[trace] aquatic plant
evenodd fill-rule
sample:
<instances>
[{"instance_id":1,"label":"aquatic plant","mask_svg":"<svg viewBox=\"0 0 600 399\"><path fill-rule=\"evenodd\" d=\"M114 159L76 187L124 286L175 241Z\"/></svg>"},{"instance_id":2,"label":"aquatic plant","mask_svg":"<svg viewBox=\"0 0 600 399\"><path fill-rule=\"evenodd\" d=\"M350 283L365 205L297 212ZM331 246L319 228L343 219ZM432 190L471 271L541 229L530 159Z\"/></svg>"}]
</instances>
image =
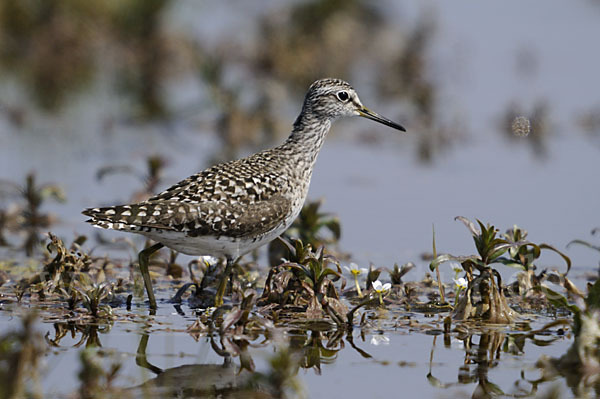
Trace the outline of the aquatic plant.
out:
<instances>
[{"instance_id":1,"label":"aquatic plant","mask_svg":"<svg viewBox=\"0 0 600 399\"><path fill-rule=\"evenodd\" d=\"M393 285L398 285L403 283L402 278L410 271L415 268L414 263L408 262L399 267L398 264L394 264L393 270L388 271L390 276L391 281Z\"/></svg>"},{"instance_id":2,"label":"aquatic plant","mask_svg":"<svg viewBox=\"0 0 600 399\"><path fill-rule=\"evenodd\" d=\"M48 233L49 241L46 247L48 252L48 258L43 266L41 271L35 274L33 277L21 279L14 289L19 293L18 297L21 297L26 291L35 292L43 296L52 294L56 292L62 293L65 297L69 297L71 293L71 284L80 272L89 272L92 262L92 258L86 253L81 250L80 245L86 240L85 236L77 237L68 249L59 238L51 233ZM56 253L53 259L49 257L52 253Z\"/></svg>"},{"instance_id":3,"label":"aquatic plant","mask_svg":"<svg viewBox=\"0 0 600 399\"><path fill-rule=\"evenodd\" d=\"M289 237L296 237L306 244L310 244L314 248L337 243L341 236L341 226L338 217L328 213L319 212L324 200L308 201L303 207L299 215L290 228L284 234ZM324 231L330 232L328 237Z\"/></svg>"},{"instance_id":4,"label":"aquatic plant","mask_svg":"<svg viewBox=\"0 0 600 399\"><path fill-rule=\"evenodd\" d=\"M77 294L85 308L90 312L93 317L108 317L112 316L112 309L110 305L102 305L101 303L113 296L112 287L112 283L104 282L98 284L93 282L84 274L80 274L78 280L75 281L72 288Z\"/></svg>"},{"instance_id":5,"label":"aquatic plant","mask_svg":"<svg viewBox=\"0 0 600 399\"><path fill-rule=\"evenodd\" d=\"M368 290L367 291L372 289L372 284L379 279L379 277L383 269L381 268L375 268L373 264L370 264L368 269L367 276L365 284L365 290Z\"/></svg>"},{"instance_id":6,"label":"aquatic plant","mask_svg":"<svg viewBox=\"0 0 600 399\"><path fill-rule=\"evenodd\" d=\"M358 279L358 276L368 271L368 269L364 268L359 268L357 264L355 263L350 263L350 266L344 266L345 269L352 274L354 281L357 294L361 299L363 296Z\"/></svg>"},{"instance_id":7,"label":"aquatic plant","mask_svg":"<svg viewBox=\"0 0 600 399\"><path fill-rule=\"evenodd\" d=\"M41 211L42 205L51 200L58 202L65 202L66 198L63 190L57 184L37 184L35 174L31 173L26 176L25 183L22 185L8 181L4 181L0 182L1 195L5 197L17 199L16 208L8 212L4 211L0 217L0 232L2 228L26 236L23 246L28 256L31 256L39 244L40 240L39 235L39 230L48 227L55 222L55 218L51 215Z\"/></svg>"},{"instance_id":8,"label":"aquatic plant","mask_svg":"<svg viewBox=\"0 0 600 399\"><path fill-rule=\"evenodd\" d=\"M233 335L237 337L243 337L245 334L254 333L258 331L262 332L272 327L268 320L260 317L254 317L253 311L258 297L257 292L252 289L248 289L242 293L242 297L240 303L232 308L223 318L219 328L219 332L220 336L227 335ZM220 313L216 310L213 314L213 324Z\"/></svg>"},{"instance_id":9,"label":"aquatic plant","mask_svg":"<svg viewBox=\"0 0 600 399\"><path fill-rule=\"evenodd\" d=\"M271 269L267 278L262 296L259 300L259 306L264 306L270 304L277 304L281 309L293 307L300 307L303 311L306 318L313 319L323 317L323 310L336 320L341 316L340 322L345 323L346 306L341 302L338 291L333 283L339 279L345 282L341 274L341 269L336 258L325 253L323 246L314 252L310 244L304 245L301 240L295 240L293 244L283 241L289 252L287 261ZM335 270L328 266L334 264Z\"/></svg>"},{"instance_id":10,"label":"aquatic plant","mask_svg":"<svg viewBox=\"0 0 600 399\"><path fill-rule=\"evenodd\" d=\"M319 210L323 203L322 199L314 201L307 201L304 205L299 215L294 221L292 225L283 233L282 238L289 241L297 238L306 244L310 244L313 248L317 248L321 246L330 246L337 243L341 236L341 227L339 219L334 215L327 213L320 212ZM275 240L270 243L268 248L269 254L269 261L273 264L279 263L280 259L286 256L288 250L286 245L280 240Z\"/></svg>"},{"instance_id":11,"label":"aquatic plant","mask_svg":"<svg viewBox=\"0 0 600 399\"><path fill-rule=\"evenodd\" d=\"M565 354L559 358L550 358L542 355L536 365L544 371L543 379L551 379L556 375L561 375L565 377L574 394L579 397L591 396L593 389L596 395L600 395L600 278L593 283L588 283L588 291L586 296L582 295L578 290L574 290L570 284L562 285L575 299L575 303L571 303L565 296L546 287L540 287L539 290L544 293L550 302L556 307L569 310L573 314L572 326L575 337L574 342Z\"/></svg>"},{"instance_id":12,"label":"aquatic plant","mask_svg":"<svg viewBox=\"0 0 600 399\"><path fill-rule=\"evenodd\" d=\"M339 300L339 296L335 287L332 282L342 277L339 262L333 256L325 254L324 247L320 247L314 253L310 244L304 245L301 240L295 240L295 246L288 245L290 252L295 254L290 258L297 260L294 262L286 262L281 265L290 268L291 270L299 280L302 287L309 296L309 302L306 314L308 318L316 318L321 317L322 311L321 301L327 301L327 297L338 302L343 305ZM337 270L330 269L327 265L332 264L336 266ZM334 280L329 279L329 276L333 276Z\"/></svg>"},{"instance_id":13,"label":"aquatic plant","mask_svg":"<svg viewBox=\"0 0 600 399\"><path fill-rule=\"evenodd\" d=\"M450 261L459 262L466 273L465 277L468 281L468 286L453 311L453 318L457 320L480 319L493 323L509 323L515 320L517 313L509 307L503 292L501 276L491 265L496 264L505 264L528 271L533 269L533 263L540 255L542 249L550 250L559 254L567 264L567 274L571 266L571 261L567 256L548 244L535 244L525 239L527 233L523 230L515 227L502 237L498 236L498 230L493 226L484 224L478 220L478 226L463 217L457 217L470 231L474 240L478 255L464 256L457 256L446 254L437 256L430 264L430 269L434 270L442 263ZM475 299L475 294L479 295L479 300ZM503 257L507 252L509 257Z\"/></svg>"},{"instance_id":14,"label":"aquatic plant","mask_svg":"<svg viewBox=\"0 0 600 399\"><path fill-rule=\"evenodd\" d=\"M121 364L115 361L105 369L102 363L102 358L99 352L98 348L88 347L80 351L80 358L81 368L78 374L80 384L78 392L80 399L97 399L119 397L128 397L128 395L119 388L114 387L114 381L117 377L121 368Z\"/></svg>"},{"instance_id":15,"label":"aquatic plant","mask_svg":"<svg viewBox=\"0 0 600 399\"><path fill-rule=\"evenodd\" d=\"M372 283L372 288L374 292L378 298L381 305L383 305L383 296L390 291L391 285L390 283L383 284L378 280L376 280L376 281Z\"/></svg>"},{"instance_id":16,"label":"aquatic plant","mask_svg":"<svg viewBox=\"0 0 600 399\"><path fill-rule=\"evenodd\" d=\"M498 262L521 270L517 275L516 290L520 295L531 296L537 292L533 289L541 284L544 279L548 277L546 269L535 275L537 268L535 263L541 255L541 250L544 249L552 251L562 257L567 267L566 273L562 274L558 278L566 278L571 266L571 259L554 247L547 244L541 244L537 245L529 242L526 240L528 232L515 225L512 229L507 230L503 237L508 243L512 244L507 251L508 257L504 257L498 258Z\"/></svg>"},{"instance_id":17,"label":"aquatic plant","mask_svg":"<svg viewBox=\"0 0 600 399\"><path fill-rule=\"evenodd\" d=\"M42 398L43 394L39 390L39 371L40 361L46 352L46 348L41 334L36 331L34 326L37 316L33 313L28 313L21 317L21 326L20 330L7 332L0 337L0 397L13 399L26 397L37 398Z\"/></svg>"},{"instance_id":18,"label":"aquatic plant","mask_svg":"<svg viewBox=\"0 0 600 399\"><path fill-rule=\"evenodd\" d=\"M455 298L454 307L458 306L457 305L458 300L462 291L468 288L468 280L463 277L461 277L457 279L453 279L454 283Z\"/></svg>"}]
</instances>

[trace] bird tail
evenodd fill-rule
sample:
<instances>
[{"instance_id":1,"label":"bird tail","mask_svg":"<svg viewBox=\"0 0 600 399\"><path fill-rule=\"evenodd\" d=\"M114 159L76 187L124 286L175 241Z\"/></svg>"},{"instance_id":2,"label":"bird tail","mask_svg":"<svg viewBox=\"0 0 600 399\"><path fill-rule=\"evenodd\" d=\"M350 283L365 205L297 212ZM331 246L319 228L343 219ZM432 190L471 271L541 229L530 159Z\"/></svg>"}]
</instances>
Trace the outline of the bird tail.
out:
<instances>
[{"instance_id":1,"label":"bird tail","mask_svg":"<svg viewBox=\"0 0 600 399\"><path fill-rule=\"evenodd\" d=\"M143 213L142 205L135 204L133 205L123 205L95 208L89 208L82 211L82 214L90 217L91 218L85 221L96 227L107 229L130 231L135 231L139 229L143 223L142 217L146 214Z\"/></svg>"},{"instance_id":2,"label":"bird tail","mask_svg":"<svg viewBox=\"0 0 600 399\"><path fill-rule=\"evenodd\" d=\"M153 229L170 230L176 230L181 231L185 225L189 229L200 227L197 224L199 213L199 208L197 204L189 204L176 201L166 201L156 202L148 201L134 204L95 208L88 208L81 213L92 218L86 221L99 228L137 232L149 232Z\"/></svg>"}]
</instances>

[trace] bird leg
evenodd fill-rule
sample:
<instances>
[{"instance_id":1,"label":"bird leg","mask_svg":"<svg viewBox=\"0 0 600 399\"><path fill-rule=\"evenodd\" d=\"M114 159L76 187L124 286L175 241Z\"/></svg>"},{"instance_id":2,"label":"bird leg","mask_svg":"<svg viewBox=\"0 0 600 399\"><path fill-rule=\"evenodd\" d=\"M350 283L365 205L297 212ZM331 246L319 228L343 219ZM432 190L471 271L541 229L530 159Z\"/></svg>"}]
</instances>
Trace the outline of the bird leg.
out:
<instances>
[{"instance_id":1,"label":"bird leg","mask_svg":"<svg viewBox=\"0 0 600 399\"><path fill-rule=\"evenodd\" d=\"M226 287L231 275L232 269L234 262L233 258L227 257L225 270L220 280L215 300L215 307L218 307L222 305Z\"/></svg>"},{"instance_id":2,"label":"bird leg","mask_svg":"<svg viewBox=\"0 0 600 399\"><path fill-rule=\"evenodd\" d=\"M157 243L147 248L146 248L139 253L139 265L141 273L143 278L151 309L156 309L157 307L156 300L153 291L151 279L149 273L149 259L152 254L165 246L161 243Z\"/></svg>"}]
</instances>

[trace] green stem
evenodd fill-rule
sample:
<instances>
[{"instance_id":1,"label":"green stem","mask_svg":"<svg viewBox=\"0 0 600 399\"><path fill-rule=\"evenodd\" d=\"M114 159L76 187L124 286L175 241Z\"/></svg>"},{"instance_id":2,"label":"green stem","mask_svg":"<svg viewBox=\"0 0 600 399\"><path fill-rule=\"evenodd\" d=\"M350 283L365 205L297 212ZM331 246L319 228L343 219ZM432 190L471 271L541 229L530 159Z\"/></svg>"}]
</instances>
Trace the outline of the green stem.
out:
<instances>
[{"instance_id":1,"label":"green stem","mask_svg":"<svg viewBox=\"0 0 600 399\"><path fill-rule=\"evenodd\" d=\"M456 308L459 298L461 291L462 293L463 288L461 287L457 287L456 293L455 296L454 304L454 308Z\"/></svg>"},{"instance_id":2,"label":"green stem","mask_svg":"<svg viewBox=\"0 0 600 399\"><path fill-rule=\"evenodd\" d=\"M361 291L357 276L358 275L354 274L354 280L357 293L360 298L364 297L363 296L362 291Z\"/></svg>"}]
</instances>

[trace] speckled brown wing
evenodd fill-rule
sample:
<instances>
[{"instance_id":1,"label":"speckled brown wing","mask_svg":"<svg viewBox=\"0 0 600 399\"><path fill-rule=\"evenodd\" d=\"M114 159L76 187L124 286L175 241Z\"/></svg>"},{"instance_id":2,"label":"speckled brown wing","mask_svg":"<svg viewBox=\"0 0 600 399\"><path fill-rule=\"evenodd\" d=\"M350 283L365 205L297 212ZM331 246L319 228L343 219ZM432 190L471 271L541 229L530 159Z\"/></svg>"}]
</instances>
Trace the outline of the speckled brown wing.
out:
<instances>
[{"instance_id":1,"label":"speckled brown wing","mask_svg":"<svg viewBox=\"0 0 600 399\"><path fill-rule=\"evenodd\" d=\"M139 232L150 232L154 229L168 230L182 232L189 236L199 236L204 235L238 237L249 235L257 236L268 232L286 222L292 213L293 198L290 192L290 184L285 174L274 172L265 167L264 162L273 162L266 152L260 155L215 166L185 179L146 201L141 203L108 207L87 209L82 213L93 218L87 221L102 228Z\"/></svg>"},{"instance_id":2,"label":"speckled brown wing","mask_svg":"<svg viewBox=\"0 0 600 399\"><path fill-rule=\"evenodd\" d=\"M281 195L272 195L268 200L258 201L248 204L241 203L225 206L220 203L205 203L198 205L200 212L199 219L189 222L182 227L177 225L173 227L177 230L182 229L190 236L220 235L234 238L252 236L260 236L274 230L288 220L292 212L292 204L289 199Z\"/></svg>"},{"instance_id":3,"label":"speckled brown wing","mask_svg":"<svg viewBox=\"0 0 600 399\"><path fill-rule=\"evenodd\" d=\"M287 193L290 185L287 176L277 166L277 161L269 156L270 151L266 151L247 158L214 166L206 170L191 176L174 185L148 200L149 202L156 201L176 201L186 203L222 202L226 204L234 205L238 203L244 203L248 204L261 201L269 201L272 196Z\"/></svg>"},{"instance_id":4,"label":"speckled brown wing","mask_svg":"<svg viewBox=\"0 0 600 399\"><path fill-rule=\"evenodd\" d=\"M87 222L109 229L148 232L157 229L181 232L191 237L206 235L234 237L243 237L249 235L259 236L272 230L284 223L292 212L292 204L289 199L281 195L273 195L267 200L250 203L227 204L220 202L186 203L174 201L149 201L136 204L87 209L83 213L92 218Z\"/></svg>"}]
</instances>

